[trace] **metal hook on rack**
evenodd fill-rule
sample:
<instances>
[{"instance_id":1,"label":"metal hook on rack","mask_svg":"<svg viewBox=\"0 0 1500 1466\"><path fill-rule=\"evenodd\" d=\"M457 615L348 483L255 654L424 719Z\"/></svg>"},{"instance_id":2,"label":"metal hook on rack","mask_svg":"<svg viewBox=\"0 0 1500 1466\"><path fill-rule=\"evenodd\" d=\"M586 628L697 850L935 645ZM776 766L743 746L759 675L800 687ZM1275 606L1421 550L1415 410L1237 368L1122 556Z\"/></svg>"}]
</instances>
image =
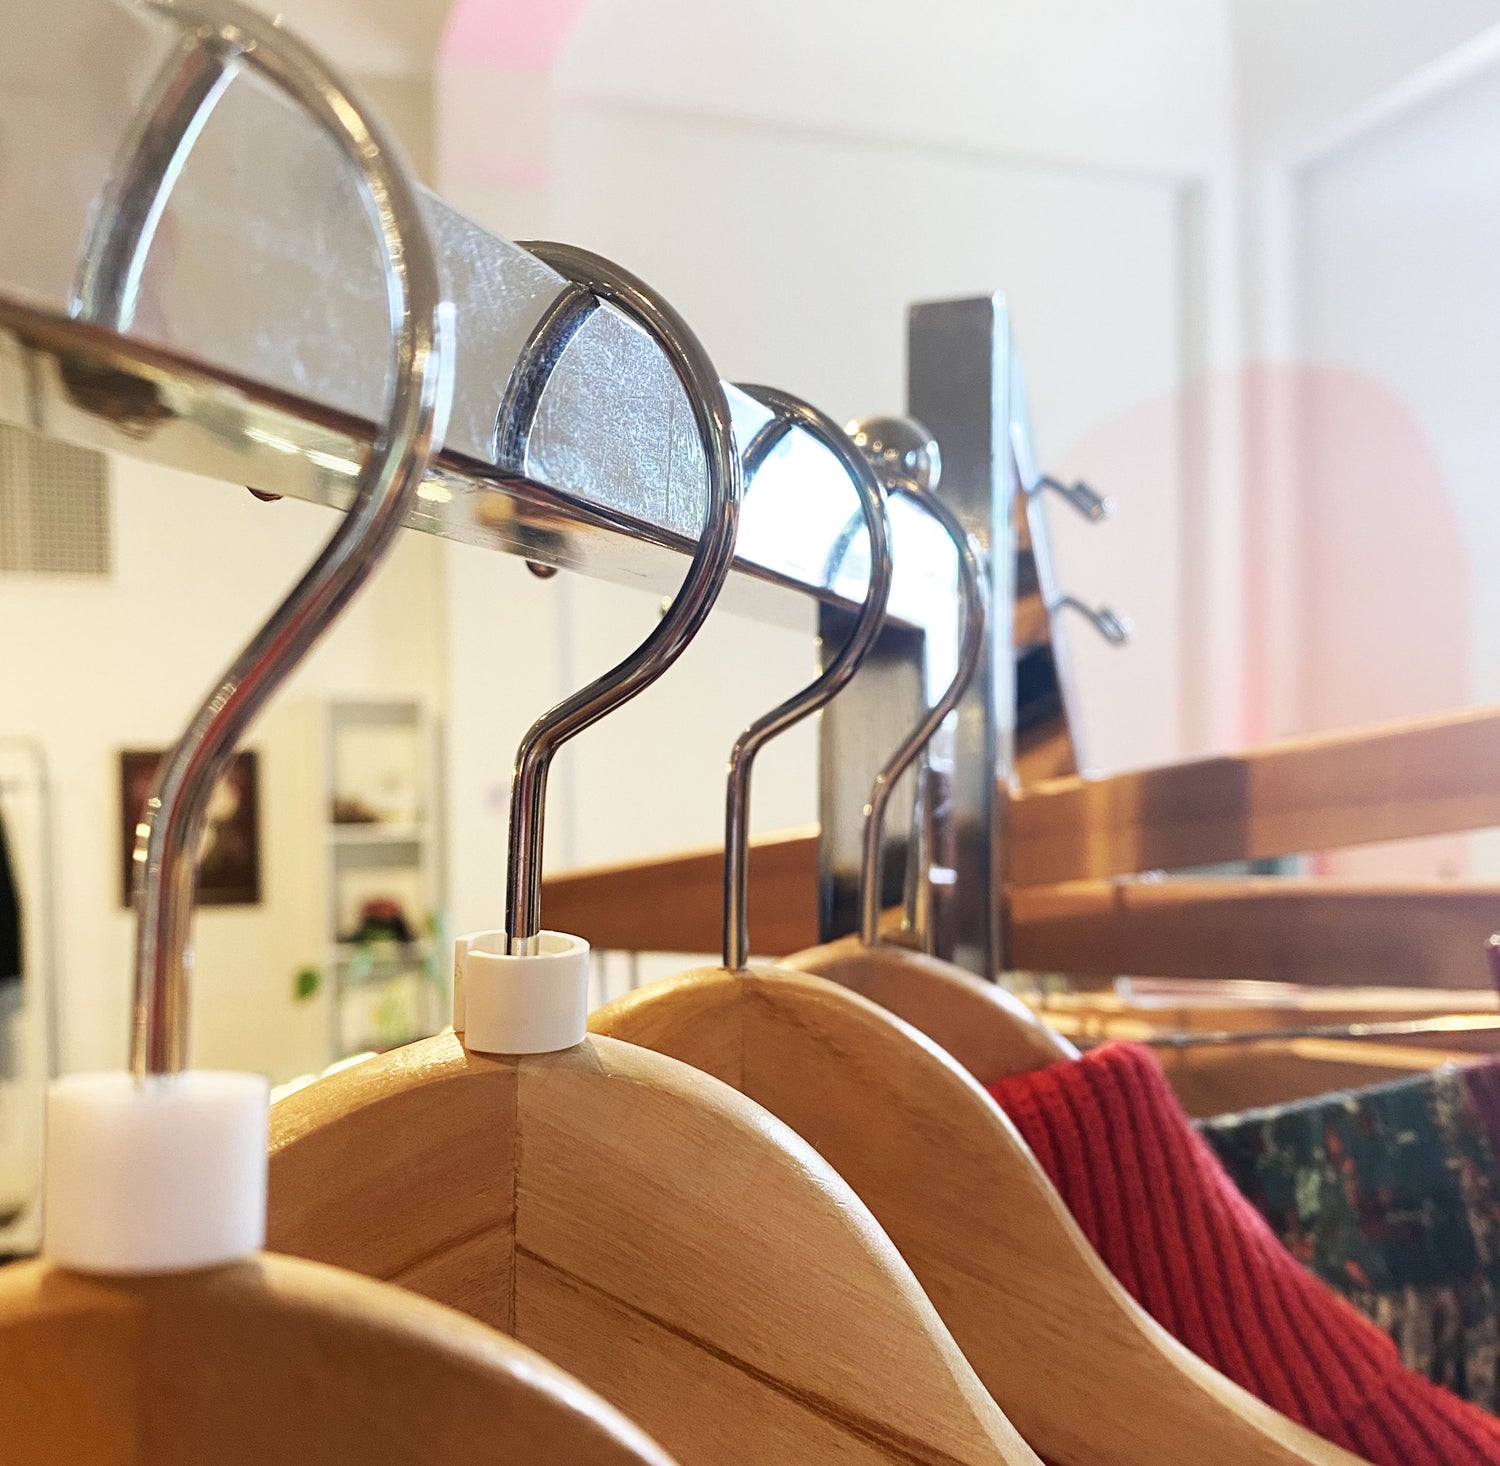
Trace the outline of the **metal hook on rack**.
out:
<instances>
[{"instance_id":1,"label":"metal hook on rack","mask_svg":"<svg viewBox=\"0 0 1500 1466\"><path fill-rule=\"evenodd\" d=\"M1109 645L1120 646L1129 642L1133 629L1131 621L1106 607L1093 607L1071 594L1064 594L1048 603L1048 612L1053 613L1063 609L1070 609L1084 618Z\"/></svg>"},{"instance_id":2,"label":"metal hook on rack","mask_svg":"<svg viewBox=\"0 0 1500 1466\"><path fill-rule=\"evenodd\" d=\"M600 302L613 305L640 325L663 347L688 397L703 447L709 484L707 516L685 580L646 640L618 665L549 710L526 733L517 752L513 775L506 899L506 943L511 956L536 955L541 931L541 876L547 779L554 756L564 743L644 690L667 670L697 634L717 598L732 565L743 482L727 401L718 374L686 321L639 280L603 258L572 246L530 241L523 246L571 282L531 333L499 412L495 442L515 463L523 460L527 435L545 387L545 377L560 356L559 337L571 337Z\"/></svg>"},{"instance_id":3,"label":"metal hook on rack","mask_svg":"<svg viewBox=\"0 0 1500 1466\"><path fill-rule=\"evenodd\" d=\"M1426 1035L1500 1033L1500 1013L1479 1011L1481 1005L1477 992L1473 1011L1436 1014L1410 1019L1373 1020L1328 1024L1308 1024L1278 1028L1209 1030L1150 1034L1141 1040L1149 1046L1180 1051L1201 1048L1223 1048L1292 1042L1301 1040L1378 1041ZM1487 938L1485 948L1493 987L1500 993L1500 933Z\"/></svg>"},{"instance_id":4,"label":"metal hook on rack","mask_svg":"<svg viewBox=\"0 0 1500 1466\"><path fill-rule=\"evenodd\" d=\"M1050 475L1045 475L1025 485L1025 491L1029 497L1045 491L1052 492L1088 521L1098 523L1107 519L1114 513L1115 503L1113 498L1102 495L1081 479L1069 485Z\"/></svg>"},{"instance_id":5,"label":"metal hook on rack","mask_svg":"<svg viewBox=\"0 0 1500 1466\"><path fill-rule=\"evenodd\" d=\"M183 85L159 87L156 106L136 133L106 194L78 273L74 313L121 329L128 323L145 258L166 196L214 101L239 64L252 65L325 127L360 174L367 211L383 243L394 377L383 428L356 481L353 501L330 540L301 580L226 671L162 763L137 831L135 850L137 928L131 1064L135 1077L178 1072L186 1066L191 942L197 856L210 796L232 761L236 746L259 711L369 578L403 526L442 430L447 334L437 268L425 221L401 156L381 126L311 51L279 27L232 0L148 0L153 6L194 28L168 70Z\"/></svg>"},{"instance_id":6,"label":"metal hook on rack","mask_svg":"<svg viewBox=\"0 0 1500 1466\"><path fill-rule=\"evenodd\" d=\"M738 738L730 755L726 799L723 949L724 967L743 972L749 961L748 911L749 807L752 766L758 751L774 737L825 705L848 684L871 649L883 623L890 590L892 567L884 487L870 462L836 423L802 400L773 388L740 384L740 389L769 409L775 416L753 438L745 454L746 481L750 480L778 441L794 428L801 428L838 457L855 487L870 545L870 570L867 592L850 635L816 680L754 722Z\"/></svg>"},{"instance_id":7,"label":"metal hook on rack","mask_svg":"<svg viewBox=\"0 0 1500 1466\"><path fill-rule=\"evenodd\" d=\"M925 450L932 437L921 425L905 419L872 419L852 425L851 436L871 460L889 492L902 494L925 510L948 534L957 552L960 598L959 651L956 670L948 686L878 773L865 807L860 880L860 936L867 947L878 944L885 814L894 786L962 699L981 663L988 606L987 584L976 547L955 512L933 492L941 459ZM913 886L908 884L904 925L909 931L917 928Z\"/></svg>"}]
</instances>

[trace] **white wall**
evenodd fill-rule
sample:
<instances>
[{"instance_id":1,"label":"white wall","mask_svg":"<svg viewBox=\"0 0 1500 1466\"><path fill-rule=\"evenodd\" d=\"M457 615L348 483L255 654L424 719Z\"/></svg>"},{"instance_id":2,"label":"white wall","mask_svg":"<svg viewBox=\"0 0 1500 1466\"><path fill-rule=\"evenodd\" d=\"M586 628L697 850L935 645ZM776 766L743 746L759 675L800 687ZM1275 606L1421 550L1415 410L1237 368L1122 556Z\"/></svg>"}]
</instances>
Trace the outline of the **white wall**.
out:
<instances>
[{"instance_id":1,"label":"white wall","mask_svg":"<svg viewBox=\"0 0 1500 1466\"><path fill-rule=\"evenodd\" d=\"M1491 143L1500 125L1500 62L1317 158L1296 177L1301 339L1320 383L1303 408L1304 473L1302 479L1306 622L1301 647L1304 715L1312 728L1426 713L1456 706L1500 702L1500 498L1495 493L1500 441L1493 404L1500 399L1500 288L1493 265L1500 252L1500 172ZM1377 855L1379 874L1460 875L1500 869L1491 840L1476 848L1460 839Z\"/></svg>"},{"instance_id":2,"label":"white wall","mask_svg":"<svg viewBox=\"0 0 1500 1466\"><path fill-rule=\"evenodd\" d=\"M290 501L263 505L239 489L121 460L114 461L114 575L102 581L0 576L0 730L41 739L55 780L64 1064L69 1069L111 1066L124 1060L129 996L130 917L120 905L118 751L170 744L220 669L311 559L332 525L328 511ZM283 1078L324 1061L322 1009L292 1001L293 972L325 955L315 876L321 856L321 794L315 784L317 747L297 702L335 692L415 691L440 709L446 680L439 547L407 536L383 574L309 660L247 743L261 751L264 902L256 907L208 908L199 913L194 1060L205 1066L243 1067Z\"/></svg>"},{"instance_id":3,"label":"white wall","mask_svg":"<svg viewBox=\"0 0 1500 1466\"><path fill-rule=\"evenodd\" d=\"M1087 474L1120 498L1119 522L1099 531L1055 515L1058 558L1067 588L1131 613L1139 643L1123 655L1076 633L1090 754L1103 767L1164 760L1193 745L1205 721L1183 690L1191 643L1208 620L1193 607L1183 562L1202 563L1208 516L1190 514L1181 445L1186 376L1227 348L1222 266L1195 257L1191 289L1182 251L1223 251L1216 171L1228 156L1228 36L1222 9L1189 0L1053 5L767 4L750 20L734 8L640 0L587 6L561 64L550 77L447 58L438 90L437 185L454 202L500 233L566 238L611 254L664 292L692 323L725 376L790 387L840 417L903 406L905 309L912 300L1004 289L1026 355L1043 461L1057 472ZM450 865L457 927L499 924L509 758L526 720L643 638L656 613L656 598L566 577L540 584L471 550L451 549L446 560L451 662ZM719 615L663 684L583 738L558 761L549 807L549 865L585 864L721 839L723 761L738 729L807 678L813 655L811 614L794 633ZM756 777L755 826L761 830L815 819L815 729L805 725L765 753ZM475 627L530 630L504 653ZM1212 196L1194 233L1183 188Z\"/></svg>"},{"instance_id":4,"label":"white wall","mask_svg":"<svg viewBox=\"0 0 1500 1466\"><path fill-rule=\"evenodd\" d=\"M1317 286L1305 275L1307 169L1342 146L1425 92L1437 97L1492 47L1500 13L1498 0L1446 0L1414 6L1399 0L1232 0L1236 83L1244 337L1258 376L1249 387L1255 420L1250 455L1258 492L1247 502L1252 619L1248 628L1250 729L1256 738L1278 737L1357 719L1369 708L1358 699L1338 707L1325 686L1317 708L1308 701L1308 689L1325 684L1324 674L1308 658L1308 625L1319 617L1310 568L1300 441L1308 380L1288 364L1373 367L1372 386L1385 380L1379 356L1351 357L1309 337L1306 313ZM1370 311L1370 292L1357 284L1361 251L1382 246L1376 238L1356 241L1347 277L1335 267L1323 283L1356 312ZM1423 229L1399 175L1387 181L1382 233L1401 215L1397 232ZM1384 285L1416 303L1429 286L1431 265L1421 264ZM1460 155L1433 151L1427 161L1436 176L1445 175ZM1472 137L1447 143L1484 152L1487 145ZM1390 426L1391 414L1374 415Z\"/></svg>"},{"instance_id":5,"label":"white wall","mask_svg":"<svg viewBox=\"0 0 1500 1466\"><path fill-rule=\"evenodd\" d=\"M557 80L566 102L643 106L683 118L755 121L770 130L883 139L894 148L1028 156L1040 163L1176 177L1214 167L1230 136L1225 94L1230 59L1227 15L1222 5L1195 0L1055 0L1044 6L1009 0L764 0L751 9L674 0L598 0L585 6ZM871 199L892 202L877 179L871 179Z\"/></svg>"},{"instance_id":6,"label":"white wall","mask_svg":"<svg viewBox=\"0 0 1500 1466\"><path fill-rule=\"evenodd\" d=\"M1488 161L1500 82L1500 5L1494 0L1356 4L1349 0L1237 0L1233 8L1242 178L1245 335L1259 361L1255 394L1259 485L1248 524L1253 565L1252 692L1257 737L1358 725L1493 700L1499 695L1490 572L1497 532L1487 469L1494 450L1486 428L1497 367L1482 326L1494 305L1488 267L1497 243ZM1491 839L1461 837L1323 858L1326 870L1396 879L1500 871Z\"/></svg>"},{"instance_id":7,"label":"white wall","mask_svg":"<svg viewBox=\"0 0 1500 1466\"><path fill-rule=\"evenodd\" d=\"M1169 757L1181 750L1179 478L1173 414L1158 410L1180 387L1176 188L1158 180L1042 168L953 152L894 149L882 141L771 131L747 123L712 121L688 129L661 113L597 105L562 109L555 146L552 203L556 232L630 262L686 312L726 376L773 382L799 392L840 418L902 409L907 305L911 300L984 293L1002 283L1027 363L1038 436L1049 466L1089 476L1119 494L1119 521L1097 530L1066 514L1053 514L1063 579L1085 597L1128 607L1140 631L1136 646L1118 653L1074 627L1088 745L1101 766L1118 766ZM733 182L734 208L710 209L679 181L716 171ZM877 176L893 198L913 200L912 217L889 229L871 206L869 180ZM1126 721L1111 713L1129 687L1141 689L1137 715Z\"/></svg>"},{"instance_id":8,"label":"white wall","mask_svg":"<svg viewBox=\"0 0 1500 1466\"><path fill-rule=\"evenodd\" d=\"M1498 0L1345 0L1229 0L1239 108L1235 131L1246 157L1264 162L1283 161L1308 149L1382 95L1402 87L1428 67L1451 56L1500 20Z\"/></svg>"}]
</instances>

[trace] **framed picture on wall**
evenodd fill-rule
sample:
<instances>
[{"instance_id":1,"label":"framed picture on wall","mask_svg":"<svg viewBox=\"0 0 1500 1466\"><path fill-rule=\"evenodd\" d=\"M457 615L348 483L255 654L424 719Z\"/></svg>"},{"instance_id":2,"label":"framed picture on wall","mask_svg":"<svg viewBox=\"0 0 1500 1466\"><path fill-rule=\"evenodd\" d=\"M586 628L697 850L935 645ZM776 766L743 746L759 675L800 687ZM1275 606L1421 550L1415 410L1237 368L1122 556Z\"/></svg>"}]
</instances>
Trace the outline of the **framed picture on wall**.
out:
<instances>
[{"instance_id":1,"label":"framed picture on wall","mask_svg":"<svg viewBox=\"0 0 1500 1466\"><path fill-rule=\"evenodd\" d=\"M197 901L199 905L255 905L261 901L258 755L252 751L240 752L210 798L200 850ZM120 754L121 868L121 903L129 907L132 899L134 835L164 751L127 750Z\"/></svg>"}]
</instances>

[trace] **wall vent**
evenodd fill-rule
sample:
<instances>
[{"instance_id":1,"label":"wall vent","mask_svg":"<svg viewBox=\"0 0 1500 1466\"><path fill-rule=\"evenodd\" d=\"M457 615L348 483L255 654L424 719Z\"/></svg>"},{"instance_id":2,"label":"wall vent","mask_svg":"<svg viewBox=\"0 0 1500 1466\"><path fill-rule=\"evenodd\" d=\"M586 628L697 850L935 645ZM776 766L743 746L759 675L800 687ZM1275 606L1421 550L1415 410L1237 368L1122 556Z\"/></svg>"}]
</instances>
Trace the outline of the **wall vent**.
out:
<instances>
[{"instance_id":1,"label":"wall vent","mask_svg":"<svg viewBox=\"0 0 1500 1466\"><path fill-rule=\"evenodd\" d=\"M108 576L112 569L108 458L100 453L63 444L25 430L0 424L0 572L76 576Z\"/></svg>"}]
</instances>

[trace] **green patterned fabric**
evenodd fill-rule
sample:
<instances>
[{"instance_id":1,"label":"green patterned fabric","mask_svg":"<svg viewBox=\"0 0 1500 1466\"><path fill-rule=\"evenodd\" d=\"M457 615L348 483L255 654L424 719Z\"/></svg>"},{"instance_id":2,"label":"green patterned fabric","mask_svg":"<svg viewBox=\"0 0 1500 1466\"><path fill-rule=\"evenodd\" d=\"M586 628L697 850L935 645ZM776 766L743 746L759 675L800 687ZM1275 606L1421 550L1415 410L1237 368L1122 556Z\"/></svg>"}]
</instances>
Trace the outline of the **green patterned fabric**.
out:
<instances>
[{"instance_id":1,"label":"green patterned fabric","mask_svg":"<svg viewBox=\"0 0 1500 1466\"><path fill-rule=\"evenodd\" d=\"M1500 1084L1494 1063L1468 1069L1444 1069L1396 1083L1203 1121L1198 1128L1236 1182L1295 1256L1392 1337L1408 1366L1494 1413L1500 1413Z\"/></svg>"}]
</instances>

